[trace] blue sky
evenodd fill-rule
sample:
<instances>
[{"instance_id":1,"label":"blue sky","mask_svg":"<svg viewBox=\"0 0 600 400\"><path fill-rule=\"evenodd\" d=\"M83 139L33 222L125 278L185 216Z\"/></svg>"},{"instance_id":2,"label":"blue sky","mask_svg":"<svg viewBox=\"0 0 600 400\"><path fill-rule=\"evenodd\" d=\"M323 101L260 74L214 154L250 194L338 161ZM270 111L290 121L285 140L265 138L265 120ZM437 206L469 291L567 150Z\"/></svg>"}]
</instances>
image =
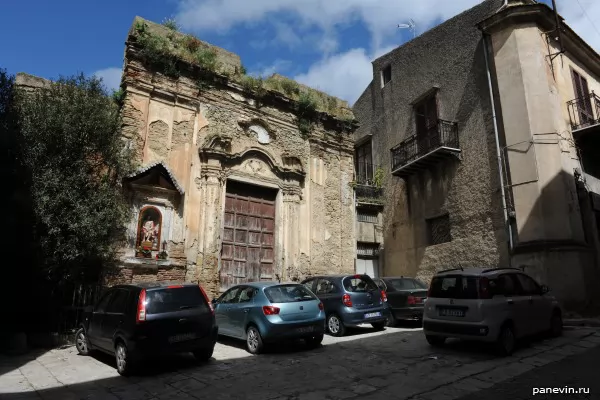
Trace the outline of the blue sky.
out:
<instances>
[{"instance_id":1,"label":"blue sky","mask_svg":"<svg viewBox=\"0 0 600 400\"><path fill-rule=\"evenodd\" d=\"M478 0L129 0L80 1L70 0L51 1L46 0L4 0L2 6L0 65L11 73L24 72L51 79L80 72L101 76L109 88L118 85L127 31L136 15L158 22L174 16L184 32L193 33L201 39L239 54L248 70L253 73L267 75L278 72L353 102L371 79L370 61L413 37L409 30L397 30L397 25L411 18L417 22L417 34L482 1ZM600 0L558 0L560 12L574 29L596 48L600 49Z\"/></svg>"}]
</instances>

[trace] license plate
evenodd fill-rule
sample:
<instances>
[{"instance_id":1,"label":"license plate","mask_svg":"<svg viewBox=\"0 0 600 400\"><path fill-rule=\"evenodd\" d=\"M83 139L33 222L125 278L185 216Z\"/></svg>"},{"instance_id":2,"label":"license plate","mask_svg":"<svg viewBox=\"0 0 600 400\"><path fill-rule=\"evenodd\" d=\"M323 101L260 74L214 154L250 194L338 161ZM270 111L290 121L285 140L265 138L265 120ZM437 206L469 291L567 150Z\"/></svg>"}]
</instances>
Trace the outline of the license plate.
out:
<instances>
[{"instance_id":1,"label":"license plate","mask_svg":"<svg viewBox=\"0 0 600 400\"><path fill-rule=\"evenodd\" d=\"M456 309L451 309L441 308L439 311L440 316L455 317L463 317L466 315L465 314L464 310Z\"/></svg>"},{"instance_id":2,"label":"license plate","mask_svg":"<svg viewBox=\"0 0 600 400\"><path fill-rule=\"evenodd\" d=\"M308 327L303 327L297 328L297 331L300 333L308 333L313 332L314 328L313 326L306 326Z\"/></svg>"},{"instance_id":3,"label":"license plate","mask_svg":"<svg viewBox=\"0 0 600 400\"><path fill-rule=\"evenodd\" d=\"M184 334L180 334L169 337L169 342L171 343L184 342L182 341L192 340L196 338L196 334L194 333L186 333Z\"/></svg>"},{"instance_id":4,"label":"license plate","mask_svg":"<svg viewBox=\"0 0 600 400\"><path fill-rule=\"evenodd\" d=\"M365 319L377 317L380 317L381 315L381 313L379 312L375 312L373 313L366 313L364 316Z\"/></svg>"}]
</instances>

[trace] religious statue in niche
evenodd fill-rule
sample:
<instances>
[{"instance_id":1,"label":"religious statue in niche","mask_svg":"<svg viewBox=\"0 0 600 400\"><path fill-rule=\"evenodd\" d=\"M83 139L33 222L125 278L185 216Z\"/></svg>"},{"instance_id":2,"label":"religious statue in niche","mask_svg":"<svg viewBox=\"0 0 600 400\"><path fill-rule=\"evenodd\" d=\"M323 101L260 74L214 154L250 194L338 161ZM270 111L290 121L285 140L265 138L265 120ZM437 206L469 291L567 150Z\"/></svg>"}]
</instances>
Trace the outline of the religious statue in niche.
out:
<instances>
[{"instance_id":1,"label":"religious statue in niche","mask_svg":"<svg viewBox=\"0 0 600 400\"><path fill-rule=\"evenodd\" d=\"M162 218L160 211L154 207L145 207L140 212L138 224L137 241L138 256L151 257L151 252L160 250L160 245Z\"/></svg>"}]
</instances>

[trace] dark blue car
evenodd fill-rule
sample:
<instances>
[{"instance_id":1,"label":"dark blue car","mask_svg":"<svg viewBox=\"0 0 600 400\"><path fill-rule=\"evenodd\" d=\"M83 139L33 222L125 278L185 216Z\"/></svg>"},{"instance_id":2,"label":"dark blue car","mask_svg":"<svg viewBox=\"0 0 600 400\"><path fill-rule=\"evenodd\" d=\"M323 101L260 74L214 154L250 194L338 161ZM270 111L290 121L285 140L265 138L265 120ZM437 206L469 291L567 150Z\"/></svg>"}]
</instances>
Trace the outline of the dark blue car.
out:
<instances>
[{"instance_id":1,"label":"dark blue car","mask_svg":"<svg viewBox=\"0 0 600 400\"><path fill-rule=\"evenodd\" d=\"M306 279L301 283L314 292L324 305L327 320L326 324L328 332L334 336L344 336L347 327L355 326L363 324L370 324L377 329L384 329L388 318L387 298L385 292L378 288L374 281L367 275L340 275L336 276L317 276Z\"/></svg>"},{"instance_id":2,"label":"dark blue car","mask_svg":"<svg viewBox=\"0 0 600 400\"><path fill-rule=\"evenodd\" d=\"M259 354L267 343L295 339L303 339L309 347L318 347L323 339L325 327L325 315L321 301L312 292L302 285L295 283L259 282L261 283L248 283L232 287L215 300L213 300L216 320L219 329L218 334L245 340L247 349L251 354Z\"/></svg>"}]
</instances>

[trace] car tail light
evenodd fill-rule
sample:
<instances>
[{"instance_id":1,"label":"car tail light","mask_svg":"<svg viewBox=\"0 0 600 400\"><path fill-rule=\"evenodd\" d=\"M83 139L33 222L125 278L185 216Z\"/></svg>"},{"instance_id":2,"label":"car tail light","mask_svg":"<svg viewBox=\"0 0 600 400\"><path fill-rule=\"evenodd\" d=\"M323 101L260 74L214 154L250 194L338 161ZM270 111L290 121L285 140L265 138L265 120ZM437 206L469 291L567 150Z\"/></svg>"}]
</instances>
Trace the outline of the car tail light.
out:
<instances>
[{"instance_id":1,"label":"car tail light","mask_svg":"<svg viewBox=\"0 0 600 400\"><path fill-rule=\"evenodd\" d=\"M387 302L388 301L386 292L383 290L381 290L381 297L383 302Z\"/></svg>"},{"instance_id":2,"label":"car tail light","mask_svg":"<svg viewBox=\"0 0 600 400\"><path fill-rule=\"evenodd\" d=\"M492 298L490 289L489 280L489 279L485 277L481 277L479 280L479 298L482 299L488 299Z\"/></svg>"},{"instance_id":3,"label":"car tail light","mask_svg":"<svg viewBox=\"0 0 600 400\"><path fill-rule=\"evenodd\" d=\"M417 304L417 300L414 296L410 295L407 298L407 304L409 305L413 305Z\"/></svg>"},{"instance_id":4,"label":"car tail light","mask_svg":"<svg viewBox=\"0 0 600 400\"><path fill-rule=\"evenodd\" d=\"M351 298L349 294L344 294L342 300L343 304L347 307L352 307L353 304L352 303Z\"/></svg>"},{"instance_id":5,"label":"car tail light","mask_svg":"<svg viewBox=\"0 0 600 400\"><path fill-rule=\"evenodd\" d=\"M138 323L142 322L146 320L146 289L142 289L139 296L138 303L136 318L136 323Z\"/></svg>"},{"instance_id":6,"label":"car tail light","mask_svg":"<svg viewBox=\"0 0 600 400\"><path fill-rule=\"evenodd\" d=\"M263 306L263 311L264 315L275 315L279 314L280 310L278 307L268 306Z\"/></svg>"},{"instance_id":7,"label":"car tail light","mask_svg":"<svg viewBox=\"0 0 600 400\"><path fill-rule=\"evenodd\" d=\"M324 310L324 306L322 302L320 302L318 306L320 311Z\"/></svg>"},{"instance_id":8,"label":"car tail light","mask_svg":"<svg viewBox=\"0 0 600 400\"><path fill-rule=\"evenodd\" d=\"M202 286L199 285L199 287L210 309L212 314L214 314L214 308L212 303L209 299L205 291Z\"/></svg>"}]
</instances>

